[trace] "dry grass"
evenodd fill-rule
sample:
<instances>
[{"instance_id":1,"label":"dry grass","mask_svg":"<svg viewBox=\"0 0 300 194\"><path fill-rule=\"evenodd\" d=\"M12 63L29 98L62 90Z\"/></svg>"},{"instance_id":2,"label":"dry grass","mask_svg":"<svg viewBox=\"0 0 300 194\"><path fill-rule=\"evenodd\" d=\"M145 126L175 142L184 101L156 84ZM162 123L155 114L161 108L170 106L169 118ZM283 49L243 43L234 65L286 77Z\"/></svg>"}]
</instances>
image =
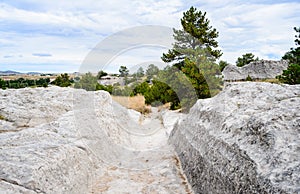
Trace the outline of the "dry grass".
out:
<instances>
[{"instance_id":1,"label":"dry grass","mask_svg":"<svg viewBox=\"0 0 300 194\"><path fill-rule=\"evenodd\" d=\"M55 75L51 76L45 76L33 75L22 74L18 75L14 75L0 76L1 79L6 80L15 80L21 78L35 80L42 78L47 78L54 79L58 76Z\"/></svg>"},{"instance_id":2,"label":"dry grass","mask_svg":"<svg viewBox=\"0 0 300 194\"><path fill-rule=\"evenodd\" d=\"M270 77L269 79L259 80L262 82L266 82L270 83L281 84L281 83L278 79L274 78L271 79Z\"/></svg>"},{"instance_id":3,"label":"dry grass","mask_svg":"<svg viewBox=\"0 0 300 194\"><path fill-rule=\"evenodd\" d=\"M120 104L125 107L131 109L135 110L143 114L146 114L151 112L151 107L146 105L144 96L139 95L137 96L130 97L122 96L112 96L112 99Z\"/></svg>"}]
</instances>

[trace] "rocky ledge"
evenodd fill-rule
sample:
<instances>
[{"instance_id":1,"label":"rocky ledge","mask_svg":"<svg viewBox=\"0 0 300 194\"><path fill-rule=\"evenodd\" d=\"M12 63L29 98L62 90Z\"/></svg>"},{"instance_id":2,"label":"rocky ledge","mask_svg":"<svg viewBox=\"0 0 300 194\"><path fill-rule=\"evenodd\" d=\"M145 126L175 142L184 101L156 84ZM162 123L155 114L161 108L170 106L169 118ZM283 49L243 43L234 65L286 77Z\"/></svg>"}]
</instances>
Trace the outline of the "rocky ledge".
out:
<instances>
[{"instance_id":1,"label":"rocky ledge","mask_svg":"<svg viewBox=\"0 0 300 194\"><path fill-rule=\"evenodd\" d=\"M220 94L210 99L200 100L196 103L184 120L177 124L172 132L169 142L173 145L181 161L183 169L195 193L220 193L224 194L241 193L300 193L300 85L293 86L251 82L233 82L227 84Z\"/></svg>"},{"instance_id":2,"label":"rocky ledge","mask_svg":"<svg viewBox=\"0 0 300 194\"><path fill-rule=\"evenodd\" d=\"M231 64L225 67L222 73L225 81L231 81L246 80L249 75L251 79L263 79L274 78L278 75L282 74L283 70L287 69L289 63L285 60L276 61L268 60L258 60L260 61L255 61L242 67L238 67L235 65L231 65Z\"/></svg>"},{"instance_id":3,"label":"rocky ledge","mask_svg":"<svg viewBox=\"0 0 300 194\"><path fill-rule=\"evenodd\" d=\"M169 133L176 120L167 123L166 128L162 123L160 114L156 111L141 120L139 113L125 108L114 102L108 93L103 91L90 92L68 88L50 87L48 88L33 88L0 90L0 193L10 194L27 193L192 193L187 181L185 180L178 161L172 147L167 144ZM171 115L166 113L166 117Z\"/></svg>"}]
</instances>

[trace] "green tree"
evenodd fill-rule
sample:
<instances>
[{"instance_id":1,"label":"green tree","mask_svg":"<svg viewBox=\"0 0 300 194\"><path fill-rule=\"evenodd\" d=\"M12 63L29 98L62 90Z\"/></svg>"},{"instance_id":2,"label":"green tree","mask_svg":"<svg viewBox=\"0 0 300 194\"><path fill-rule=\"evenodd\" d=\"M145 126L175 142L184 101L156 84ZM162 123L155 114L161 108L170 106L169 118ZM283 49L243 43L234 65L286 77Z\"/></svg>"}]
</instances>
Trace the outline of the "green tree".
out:
<instances>
[{"instance_id":1,"label":"green tree","mask_svg":"<svg viewBox=\"0 0 300 194\"><path fill-rule=\"evenodd\" d=\"M183 65L184 60L187 56L184 51L187 49L192 49L201 48L207 50L207 54L212 57L219 58L222 54L220 50L216 50L218 43L215 39L218 37L218 33L216 29L210 26L210 22L206 17L206 12L202 13L192 6L189 10L183 13L183 18L181 19L181 23L183 30L179 30L173 29L175 42L173 49L171 49L166 53L163 54L162 59L165 62L172 62L176 61L180 70Z\"/></svg>"},{"instance_id":2,"label":"green tree","mask_svg":"<svg viewBox=\"0 0 300 194\"><path fill-rule=\"evenodd\" d=\"M181 74L177 72L172 76L179 80L184 82L180 84L182 85L194 87L188 91L182 89L179 82L174 80L174 84L171 85L180 96L181 103L190 102L195 102L197 98L207 98L217 93L217 89L220 88L221 80L215 76L220 74L219 66L214 61L222 55L221 51L216 49L218 46L216 39L218 36L217 30L210 25L210 21L206 17L206 12L202 12L193 7L191 7L188 11L184 12L181 20L182 30L173 29L175 42L172 49L162 55L162 60L165 62L173 62L175 68L176 67L185 75L186 79L183 79ZM176 91L185 91L185 95L181 95ZM214 88L214 94L211 94L210 88ZM190 97L196 94L196 99ZM192 104L187 104L187 110Z\"/></svg>"},{"instance_id":3,"label":"green tree","mask_svg":"<svg viewBox=\"0 0 300 194\"><path fill-rule=\"evenodd\" d=\"M6 89L7 85L6 87L6 82L2 79L0 77L0 88L5 89Z\"/></svg>"},{"instance_id":4,"label":"green tree","mask_svg":"<svg viewBox=\"0 0 300 194\"><path fill-rule=\"evenodd\" d=\"M81 77L80 81L75 83L74 87L76 88L80 88L84 89L88 91L93 91L97 90L97 84L98 86L97 80L98 79L94 76L89 72L87 73Z\"/></svg>"},{"instance_id":5,"label":"green tree","mask_svg":"<svg viewBox=\"0 0 300 194\"><path fill-rule=\"evenodd\" d=\"M285 70L283 70L283 74L277 77L282 83L291 84L291 85L300 84L300 64L289 64L288 68Z\"/></svg>"},{"instance_id":6,"label":"green tree","mask_svg":"<svg viewBox=\"0 0 300 194\"><path fill-rule=\"evenodd\" d=\"M289 64L288 68L285 70L284 70L282 75L276 77L281 81L281 82L293 85L296 84L300 84L300 27L297 28L295 27L294 26L294 30L299 34L295 35L295 45L299 47L295 48L291 48L290 51L285 54L282 58L288 60Z\"/></svg>"},{"instance_id":7,"label":"green tree","mask_svg":"<svg viewBox=\"0 0 300 194\"><path fill-rule=\"evenodd\" d=\"M101 79L103 77L108 75L108 73L107 73L102 70L100 71L99 71L97 75L97 79Z\"/></svg>"},{"instance_id":8,"label":"green tree","mask_svg":"<svg viewBox=\"0 0 300 194\"><path fill-rule=\"evenodd\" d=\"M109 85L108 86L102 85L98 83L96 85L96 90L103 90L109 92L111 94L112 94L113 88L113 86Z\"/></svg>"},{"instance_id":9,"label":"green tree","mask_svg":"<svg viewBox=\"0 0 300 194\"><path fill-rule=\"evenodd\" d=\"M140 85L135 86L132 92L132 95L136 95L138 94L145 95L146 92L149 91L149 87L150 88L148 83L147 82L143 82L143 83L138 84Z\"/></svg>"},{"instance_id":10,"label":"green tree","mask_svg":"<svg viewBox=\"0 0 300 194\"><path fill-rule=\"evenodd\" d=\"M51 84L56 85L62 87L67 87L71 85L71 81L69 75L67 73L63 73L65 74L62 74L56 77L56 79L52 82L51 83Z\"/></svg>"},{"instance_id":11,"label":"green tree","mask_svg":"<svg viewBox=\"0 0 300 194\"><path fill-rule=\"evenodd\" d=\"M219 66L221 73L228 64L229 66L229 63L225 61L221 60L220 62L219 60Z\"/></svg>"},{"instance_id":12,"label":"green tree","mask_svg":"<svg viewBox=\"0 0 300 194\"><path fill-rule=\"evenodd\" d=\"M150 64L147 69L146 71L147 79L148 81L154 77L154 76L158 75L159 71L159 68L153 64Z\"/></svg>"},{"instance_id":13,"label":"green tree","mask_svg":"<svg viewBox=\"0 0 300 194\"><path fill-rule=\"evenodd\" d=\"M129 71L126 66L120 66L119 70L121 78L122 77L127 77L129 73Z\"/></svg>"},{"instance_id":14,"label":"green tree","mask_svg":"<svg viewBox=\"0 0 300 194\"><path fill-rule=\"evenodd\" d=\"M141 67L140 66L136 73L136 76L139 77L143 77L145 73L143 68Z\"/></svg>"},{"instance_id":15,"label":"green tree","mask_svg":"<svg viewBox=\"0 0 300 194\"><path fill-rule=\"evenodd\" d=\"M250 63L251 62L260 60L259 59L257 56L255 59L255 55L251 53L247 53L243 55L241 56L243 57L238 57L237 62L236 60L236 65L239 67L241 67Z\"/></svg>"},{"instance_id":16,"label":"green tree","mask_svg":"<svg viewBox=\"0 0 300 194\"><path fill-rule=\"evenodd\" d=\"M167 102L171 102L171 109L176 109L179 105L180 102L175 92L171 88L168 84L155 80L153 80L153 84L149 89L144 95L146 104L151 104L152 106L156 106L167 103Z\"/></svg>"}]
</instances>

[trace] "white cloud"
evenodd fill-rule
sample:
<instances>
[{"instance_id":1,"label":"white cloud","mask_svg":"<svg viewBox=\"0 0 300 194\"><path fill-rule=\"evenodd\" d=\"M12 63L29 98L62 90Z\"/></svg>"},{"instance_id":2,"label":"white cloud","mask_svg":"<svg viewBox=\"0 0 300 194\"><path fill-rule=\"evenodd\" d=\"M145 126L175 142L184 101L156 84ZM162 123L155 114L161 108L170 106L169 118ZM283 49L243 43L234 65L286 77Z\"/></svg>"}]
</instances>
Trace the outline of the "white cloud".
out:
<instances>
[{"instance_id":1,"label":"white cloud","mask_svg":"<svg viewBox=\"0 0 300 194\"><path fill-rule=\"evenodd\" d=\"M293 46L294 33L293 26L299 26L300 20L299 12L300 8L300 3L283 1L272 2L264 1L250 1L244 2L240 0L231 1L227 0L189 1L177 0L171 1L163 0L159 1L153 0L144 1L132 0L121 0L99 1L94 0L78 1L71 1L63 0L55 2L49 0L41 1L32 0L16 1L4 1L0 5L0 69L6 69L19 66L8 66L8 64L20 64L20 68L26 64L33 64L48 63L53 65L53 71L59 71L63 64L75 64L72 66L64 65L72 71L77 71L78 65L82 62L89 51L107 36L124 29L142 25L161 25L178 28L183 12L193 5L200 10L206 11L212 25L220 32L218 40L220 47L224 53L222 59L234 63L236 58L247 52L252 52L261 58L280 57ZM31 53L50 53L52 57L35 57ZM134 56L122 58L132 62ZM55 67L54 64L61 64Z\"/></svg>"}]
</instances>

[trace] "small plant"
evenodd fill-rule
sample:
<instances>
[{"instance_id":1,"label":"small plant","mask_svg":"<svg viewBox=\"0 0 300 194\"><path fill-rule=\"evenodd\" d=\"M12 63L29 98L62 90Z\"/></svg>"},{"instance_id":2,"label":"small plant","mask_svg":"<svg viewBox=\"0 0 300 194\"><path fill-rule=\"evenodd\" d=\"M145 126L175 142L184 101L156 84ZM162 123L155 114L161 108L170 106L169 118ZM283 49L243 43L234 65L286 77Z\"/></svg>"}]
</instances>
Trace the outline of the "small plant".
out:
<instances>
[{"instance_id":1,"label":"small plant","mask_svg":"<svg viewBox=\"0 0 300 194\"><path fill-rule=\"evenodd\" d=\"M0 115L0 120L8 120L2 115Z\"/></svg>"},{"instance_id":2,"label":"small plant","mask_svg":"<svg viewBox=\"0 0 300 194\"><path fill-rule=\"evenodd\" d=\"M253 80L250 76L249 74L246 79L246 81L253 81Z\"/></svg>"}]
</instances>

